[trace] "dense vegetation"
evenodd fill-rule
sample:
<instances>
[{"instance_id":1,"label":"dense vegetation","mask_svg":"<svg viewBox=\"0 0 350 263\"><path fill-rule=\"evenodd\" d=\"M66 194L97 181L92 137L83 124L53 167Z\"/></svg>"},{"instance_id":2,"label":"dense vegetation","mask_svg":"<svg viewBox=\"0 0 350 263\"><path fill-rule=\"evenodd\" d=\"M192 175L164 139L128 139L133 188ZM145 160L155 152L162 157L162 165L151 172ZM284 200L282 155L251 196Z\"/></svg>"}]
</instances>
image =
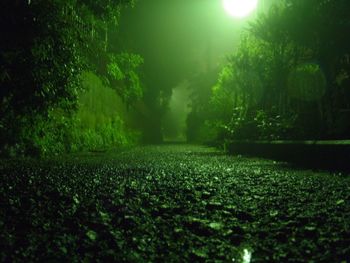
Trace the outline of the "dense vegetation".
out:
<instances>
[{"instance_id":1,"label":"dense vegetation","mask_svg":"<svg viewBox=\"0 0 350 263\"><path fill-rule=\"evenodd\" d=\"M305 139L350 139L350 6L347 0L282 0L267 13L259 15L242 34L239 44L220 69L212 63L211 44L192 58L181 59L198 48L188 37L199 24L193 23L187 32L174 30L164 37L165 30L181 28L197 16L198 6L194 5L185 20L178 17L179 10L175 8L174 17L179 23L166 24L168 14L162 15L161 33L154 32L153 24L144 32L136 32L140 40L147 34L156 41L139 41L148 48L137 50L122 33L121 13L128 12L122 7L133 7L135 0L0 0L0 262L243 262L347 262L350 254L350 178L341 173L304 170L288 163L229 155L214 148L182 144L123 147L144 141L161 143L163 135L173 140L181 140L187 124L187 141L221 143L232 140L248 140ZM336 147L327 143L333 167L338 168L349 155L349 147ZM180 6L189 0L155 0L153 4L159 6L174 2ZM316 146L310 155L323 162L329 155L321 157ZM294 155L300 153L292 147L282 149ZM164 40L168 42L161 50L155 42ZM207 29L209 16L205 16L204 31L213 32ZM198 39L205 39L206 32L198 32ZM196 0L201 6L213 1ZM177 41L181 36L186 40L181 44ZM132 30L128 23L124 30ZM148 18L154 14L146 11ZM137 16L137 21L146 22Z\"/></svg>"},{"instance_id":2,"label":"dense vegetation","mask_svg":"<svg viewBox=\"0 0 350 263\"><path fill-rule=\"evenodd\" d=\"M0 42L0 153L11 156L26 154L39 155L88 149L96 149L133 143L141 139L160 142L162 125L176 81L174 76L168 78L169 85L152 84L154 77L147 80L147 89L142 78L144 60L142 56L132 53L124 47L118 31L118 25L123 6L134 6L134 1L128 0L110 1L70 0L6 1L0 3L0 29L3 33ZM259 140L290 139L348 139L350 132L350 47L348 36L350 32L349 6L346 0L320 1L283 0L271 8L269 12L258 15L242 33L240 42L221 68L210 68L205 72L188 78L191 93L191 111L187 118L187 140L202 142L242 139ZM141 114L135 114L135 107ZM144 119L141 125L137 119Z\"/></svg>"},{"instance_id":3,"label":"dense vegetation","mask_svg":"<svg viewBox=\"0 0 350 263\"><path fill-rule=\"evenodd\" d=\"M70 151L76 149L93 148L111 145L129 143L129 139L134 140L134 136L127 133L122 116L100 113L100 120L93 125L81 115L88 115L93 119L93 105L102 105L107 94L111 93L103 87L115 89L116 95L122 99L122 103L128 108L141 97L143 92L138 73L138 68L144 61L139 55L127 53L120 49L118 45L110 45L109 34L116 34L119 16L123 5L131 5L134 1L82 1L72 0L68 1L56 0L22 1L2 1L0 5L0 28L2 35L0 42L0 120L1 152L8 155L29 154L34 155ZM88 110L85 97L94 87L83 84L89 73L97 76L102 82ZM105 110L112 110L113 106L104 106Z\"/></svg>"},{"instance_id":4,"label":"dense vegetation","mask_svg":"<svg viewBox=\"0 0 350 263\"><path fill-rule=\"evenodd\" d=\"M268 13L259 15L242 34L240 44L222 67L215 84L205 83L197 80L193 80L194 92L193 108L188 120L188 135L190 139L206 141L229 139L261 139L265 140L278 139L340 139L349 138L350 132L350 59L350 45L348 36L350 32L350 6L346 0L328 1L310 0L312 1L286 0L272 7ZM205 133L203 137L197 135Z\"/></svg>"}]
</instances>

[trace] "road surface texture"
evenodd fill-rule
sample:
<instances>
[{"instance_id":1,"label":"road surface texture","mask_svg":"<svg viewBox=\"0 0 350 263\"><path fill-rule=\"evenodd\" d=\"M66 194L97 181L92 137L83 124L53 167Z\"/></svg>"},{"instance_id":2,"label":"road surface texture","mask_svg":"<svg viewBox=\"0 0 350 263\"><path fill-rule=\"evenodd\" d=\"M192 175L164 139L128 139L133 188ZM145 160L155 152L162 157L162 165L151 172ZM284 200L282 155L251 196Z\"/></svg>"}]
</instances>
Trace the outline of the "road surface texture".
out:
<instances>
[{"instance_id":1,"label":"road surface texture","mask_svg":"<svg viewBox=\"0 0 350 263\"><path fill-rule=\"evenodd\" d=\"M229 156L213 148L184 145L163 145L138 147L120 152L88 153L47 160L1 160L0 165L0 258L2 262L156 262L349 262L350 250L350 177L343 174L296 169L286 164L269 160Z\"/></svg>"}]
</instances>

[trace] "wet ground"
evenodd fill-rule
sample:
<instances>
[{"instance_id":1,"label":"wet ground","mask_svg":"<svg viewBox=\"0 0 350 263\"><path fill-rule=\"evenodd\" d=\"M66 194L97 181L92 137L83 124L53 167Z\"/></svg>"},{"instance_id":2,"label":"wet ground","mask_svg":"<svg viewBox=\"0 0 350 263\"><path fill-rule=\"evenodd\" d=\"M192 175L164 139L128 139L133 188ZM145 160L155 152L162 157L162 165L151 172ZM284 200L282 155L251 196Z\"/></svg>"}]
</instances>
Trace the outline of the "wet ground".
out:
<instances>
[{"instance_id":1,"label":"wet ground","mask_svg":"<svg viewBox=\"0 0 350 263\"><path fill-rule=\"evenodd\" d=\"M119 152L89 153L39 161L27 160L1 160L0 165L0 262L29 262L33 261L52 262L96 262L260 262L349 262L350 250L350 176L336 173L311 171L292 168L287 164L267 160L229 156L215 149L198 146L167 145L140 147Z\"/></svg>"}]
</instances>

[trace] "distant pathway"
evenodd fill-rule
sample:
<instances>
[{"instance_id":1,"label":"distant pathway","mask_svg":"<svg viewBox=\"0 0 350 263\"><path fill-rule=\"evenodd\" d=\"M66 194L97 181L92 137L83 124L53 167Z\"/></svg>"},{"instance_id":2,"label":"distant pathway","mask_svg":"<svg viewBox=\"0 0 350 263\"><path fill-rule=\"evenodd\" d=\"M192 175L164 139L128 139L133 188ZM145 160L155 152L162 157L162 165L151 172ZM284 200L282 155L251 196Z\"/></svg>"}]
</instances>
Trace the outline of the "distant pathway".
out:
<instances>
[{"instance_id":1,"label":"distant pathway","mask_svg":"<svg viewBox=\"0 0 350 263\"><path fill-rule=\"evenodd\" d=\"M212 148L181 145L139 147L117 153L94 153L75 155L61 159L41 161L0 161L0 247L0 261L33 261L38 259L42 261L94 261L98 259L104 262L177 262L196 261L219 262L285 262L289 261L342 262L350 257L350 176L292 169L285 164L266 160L229 156Z\"/></svg>"}]
</instances>

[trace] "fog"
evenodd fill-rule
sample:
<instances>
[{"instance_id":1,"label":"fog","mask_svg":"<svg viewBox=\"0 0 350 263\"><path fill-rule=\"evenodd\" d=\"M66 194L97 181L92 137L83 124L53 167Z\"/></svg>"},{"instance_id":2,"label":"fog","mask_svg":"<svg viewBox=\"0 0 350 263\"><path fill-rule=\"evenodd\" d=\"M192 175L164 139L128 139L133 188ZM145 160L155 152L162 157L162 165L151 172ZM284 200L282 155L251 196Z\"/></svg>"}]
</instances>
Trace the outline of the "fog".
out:
<instances>
[{"instance_id":1,"label":"fog","mask_svg":"<svg viewBox=\"0 0 350 263\"><path fill-rule=\"evenodd\" d=\"M187 79L191 79L196 75L205 73L219 66L236 45L242 28L247 26L247 21L234 19L227 14L223 8L221 1L203 0L186 1L182 0L165 1L157 0L138 1L134 8L129 8L123 12L120 23L121 45L131 51L141 54L144 58L144 81L148 90L163 91L171 98L169 107L163 117L165 137L183 138L181 132L185 126L183 114L186 103L180 104L175 101L183 98L179 96L180 90L186 92L183 87L179 89ZM170 131L170 127L181 133L175 135ZM177 120L176 116L181 116Z\"/></svg>"}]
</instances>

